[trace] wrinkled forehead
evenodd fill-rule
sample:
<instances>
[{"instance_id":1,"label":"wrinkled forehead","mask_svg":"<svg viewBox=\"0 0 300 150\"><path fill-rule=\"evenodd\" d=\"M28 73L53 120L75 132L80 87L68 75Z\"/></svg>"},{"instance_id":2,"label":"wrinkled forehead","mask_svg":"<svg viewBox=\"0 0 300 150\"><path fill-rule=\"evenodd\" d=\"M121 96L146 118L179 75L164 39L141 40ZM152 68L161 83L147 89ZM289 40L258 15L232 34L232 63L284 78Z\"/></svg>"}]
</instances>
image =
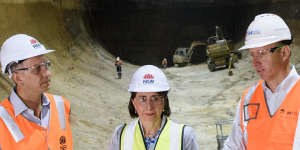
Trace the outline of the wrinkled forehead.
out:
<instances>
[{"instance_id":1,"label":"wrinkled forehead","mask_svg":"<svg viewBox=\"0 0 300 150\"><path fill-rule=\"evenodd\" d=\"M39 64L45 61L46 59L44 55L40 55L38 56L32 57L25 60L24 60L22 64L25 66L31 66Z\"/></svg>"},{"instance_id":2,"label":"wrinkled forehead","mask_svg":"<svg viewBox=\"0 0 300 150\"><path fill-rule=\"evenodd\" d=\"M263 46L254 48L250 48L249 51L252 52L263 50L266 50L277 46L280 45L276 42L277 43L273 43Z\"/></svg>"}]
</instances>

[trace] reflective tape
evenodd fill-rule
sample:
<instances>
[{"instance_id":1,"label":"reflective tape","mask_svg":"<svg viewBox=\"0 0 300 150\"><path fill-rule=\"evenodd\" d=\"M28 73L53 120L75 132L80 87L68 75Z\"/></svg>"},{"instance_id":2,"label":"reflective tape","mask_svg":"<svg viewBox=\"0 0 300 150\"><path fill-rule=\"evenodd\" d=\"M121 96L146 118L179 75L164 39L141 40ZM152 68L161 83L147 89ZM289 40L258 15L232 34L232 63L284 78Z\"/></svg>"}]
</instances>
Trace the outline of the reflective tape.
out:
<instances>
[{"instance_id":1,"label":"reflective tape","mask_svg":"<svg viewBox=\"0 0 300 150\"><path fill-rule=\"evenodd\" d=\"M6 126L16 142L17 143L23 139L24 139L24 136L20 129L12 118L3 106L0 105L0 116L4 122Z\"/></svg>"},{"instance_id":2,"label":"reflective tape","mask_svg":"<svg viewBox=\"0 0 300 150\"><path fill-rule=\"evenodd\" d=\"M125 133L124 138L123 147L124 150L132 150L133 146L134 133L136 127L138 123L138 120L136 120L134 121L129 123L128 126L127 125L124 135Z\"/></svg>"},{"instance_id":3,"label":"reflective tape","mask_svg":"<svg viewBox=\"0 0 300 150\"><path fill-rule=\"evenodd\" d=\"M300 117L300 111L298 115L298 119L295 135L294 137L293 150L299 150L300 148L300 121L299 123Z\"/></svg>"},{"instance_id":4,"label":"reflective tape","mask_svg":"<svg viewBox=\"0 0 300 150\"><path fill-rule=\"evenodd\" d=\"M259 84L258 82L257 84L251 87L245 96L243 104L243 106L247 105L250 101L256 89ZM243 135L245 143L246 145L248 142L248 138L247 127L248 121L245 120L245 116L241 116L243 123L243 129L244 127L243 132L244 130ZM247 112L242 113L245 114L250 115L248 114L250 113L246 111ZM242 110L244 111L246 110Z\"/></svg>"},{"instance_id":5,"label":"reflective tape","mask_svg":"<svg viewBox=\"0 0 300 150\"><path fill-rule=\"evenodd\" d=\"M180 130L182 125L175 123L172 121L170 121L170 138L171 136L170 141L170 150L180 150L181 148L181 136L182 130Z\"/></svg>"},{"instance_id":6,"label":"reflective tape","mask_svg":"<svg viewBox=\"0 0 300 150\"><path fill-rule=\"evenodd\" d=\"M65 109L64 102L61 96L53 95L56 105L57 111L59 116L60 124L61 129L64 130L66 129L66 125L65 114Z\"/></svg>"}]
</instances>

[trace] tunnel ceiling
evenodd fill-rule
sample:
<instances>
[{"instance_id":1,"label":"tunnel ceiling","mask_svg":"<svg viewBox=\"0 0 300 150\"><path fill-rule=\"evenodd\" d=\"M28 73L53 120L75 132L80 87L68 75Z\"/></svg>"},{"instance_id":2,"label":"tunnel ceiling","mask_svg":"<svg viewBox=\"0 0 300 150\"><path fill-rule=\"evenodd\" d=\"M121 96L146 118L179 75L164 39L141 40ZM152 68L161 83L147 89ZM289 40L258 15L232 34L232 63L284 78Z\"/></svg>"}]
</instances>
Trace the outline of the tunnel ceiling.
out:
<instances>
[{"instance_id":1,"label":"tunnel ceiling","mask_svg":"<svg viewBox=\"0 0 300 150\"><path fill-rule=\"evenodd\" d=\"M209 36L213 36L216 25L220 26L223 31L226 38L237 42L241 41L247 26L256 14L261 13L270 12L289 17L299 13L293 12L286 8L298 9L294 6L298 6L299 2L295 0L216 0L100 0L85 0L81 2L84 7L85 22L90 29L90 35L106 49L115 56L120 56L122 59L138 65L151 64L159 65L163 58L167 57L168 61L172 62L172 54L177 47L189 47L192 41L201 41L205 42Z\"/></svg>"}]
</instances>

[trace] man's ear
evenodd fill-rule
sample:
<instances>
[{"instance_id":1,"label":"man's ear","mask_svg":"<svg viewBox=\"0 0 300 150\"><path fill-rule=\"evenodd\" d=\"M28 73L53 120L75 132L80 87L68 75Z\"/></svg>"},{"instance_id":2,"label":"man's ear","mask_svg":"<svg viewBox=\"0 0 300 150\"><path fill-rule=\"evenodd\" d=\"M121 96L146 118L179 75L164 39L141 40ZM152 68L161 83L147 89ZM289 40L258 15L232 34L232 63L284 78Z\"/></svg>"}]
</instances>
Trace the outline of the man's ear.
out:
<instances>
[{"instance_id":1,"label":"man's ear","mask_svg":"<svg viewBox=\"0 0 300 150\"><path fill-rule=\"evenodd\" d=\"M289 59L291 55L291 49L289 45L286 45L282 47L281 50L280 54L282 57L283 61L289 60Z\"/></svg>"},{"instance_id":2,"label":"man's ear","mask_svg":"<svg viewBox=\"0 0 300 150\"><path fill-rule=\"evenodd\" d=\"M22 79L19 73L17 72L18 73L13 73L12 75L12 79L15 83L17 85L21 85L23 80Z\"/></svg>"}]
</instances>

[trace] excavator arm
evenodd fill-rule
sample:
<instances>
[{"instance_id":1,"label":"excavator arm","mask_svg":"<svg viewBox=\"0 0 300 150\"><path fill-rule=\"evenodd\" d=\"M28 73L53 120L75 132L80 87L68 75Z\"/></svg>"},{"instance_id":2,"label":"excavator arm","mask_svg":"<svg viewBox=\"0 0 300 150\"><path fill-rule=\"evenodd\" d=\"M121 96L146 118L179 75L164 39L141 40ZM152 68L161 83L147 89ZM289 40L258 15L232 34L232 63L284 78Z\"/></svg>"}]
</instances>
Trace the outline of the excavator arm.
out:
<instances>
[{"instance_id":1,"label":"excavator arm","mask_svg":"<svg viewBox=\"0 0 300 150\"><path fill-rule=\"evenodd\" d=\"M187 51L186 59L185 62L190 63L192 54L193 54L194 48L196 46L202 45L206 45L206 44L200 41L195 41L193 42L192 42L188 50Z\"/></svg>"}]
</instances>

